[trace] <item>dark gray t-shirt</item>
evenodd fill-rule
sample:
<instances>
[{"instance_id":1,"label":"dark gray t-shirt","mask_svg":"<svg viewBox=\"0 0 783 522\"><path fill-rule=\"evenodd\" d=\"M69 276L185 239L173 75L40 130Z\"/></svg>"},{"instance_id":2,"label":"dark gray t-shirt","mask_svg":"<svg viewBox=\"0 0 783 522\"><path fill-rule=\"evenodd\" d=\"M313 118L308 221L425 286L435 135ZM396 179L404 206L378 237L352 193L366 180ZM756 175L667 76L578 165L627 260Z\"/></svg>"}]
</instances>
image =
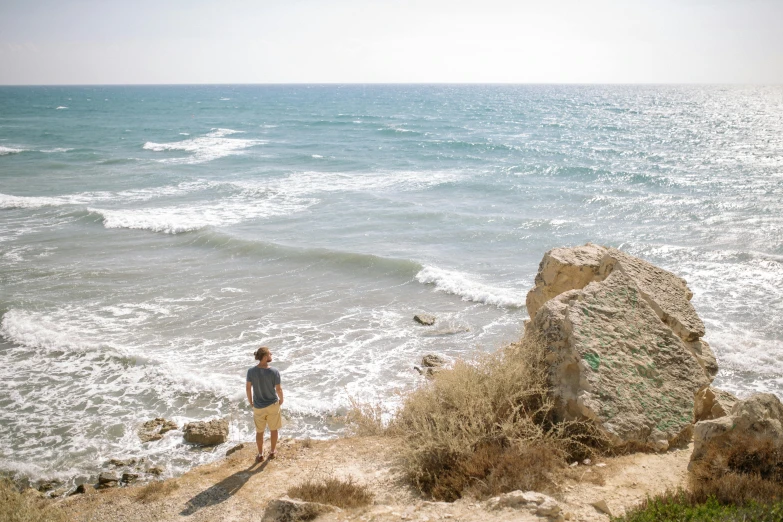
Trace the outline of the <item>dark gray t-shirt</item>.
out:
<instances>
[{"instance_id":1,"label":"dark gray t-shirt","mask_svg":"<svg viewBox=\"0 0 783 522\"><path fill-rule=\"evenodd\" d=\"M263 368L255 366L248 370L246 380L252 384L254 408L264 408L278 402L277 392L276 394L275 386L281 383L279 371L273 367Z\"/></svg>"}]
</instances>

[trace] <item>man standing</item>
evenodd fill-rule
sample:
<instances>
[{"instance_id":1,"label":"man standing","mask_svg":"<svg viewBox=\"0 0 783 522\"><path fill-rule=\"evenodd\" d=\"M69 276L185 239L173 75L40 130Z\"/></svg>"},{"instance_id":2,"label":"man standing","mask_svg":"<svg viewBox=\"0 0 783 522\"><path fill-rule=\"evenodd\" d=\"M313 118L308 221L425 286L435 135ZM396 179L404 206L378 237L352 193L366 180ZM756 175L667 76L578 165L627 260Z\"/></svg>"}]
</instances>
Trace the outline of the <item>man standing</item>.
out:
<instances>
[{"instance_id":1,"label":"man standing","mask_svg":"<svg viewBox=\"0 0 783 522\"><path fill-rule=\"evenodd\" d=\"M255 359L259 362L257 366L250 368L247 373L246 391L248 400L254 411L254 421L256 429L256 440L258 451L256 462L262 461L264 457L263 450L264 432L268 425L270 432L270 460L276 456L276 446L278 438L278 431L281 426L282 421L280 409L284 400L279 371L275 368L268 365L272 360L272 355L269 347L261 347L254 353Z\"/></svg>"}]
</instances>

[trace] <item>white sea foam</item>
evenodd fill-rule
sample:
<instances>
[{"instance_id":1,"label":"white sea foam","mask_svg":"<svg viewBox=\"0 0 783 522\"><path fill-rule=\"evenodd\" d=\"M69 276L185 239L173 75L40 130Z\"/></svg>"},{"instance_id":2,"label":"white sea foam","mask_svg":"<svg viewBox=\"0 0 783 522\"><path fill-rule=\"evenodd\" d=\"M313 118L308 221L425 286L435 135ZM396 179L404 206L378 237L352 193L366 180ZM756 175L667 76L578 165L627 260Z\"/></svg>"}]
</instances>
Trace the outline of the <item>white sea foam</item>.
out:
<instances>
[{"instance_id":1,"label":"white sea foam","mask_svg":"<svg viewBox=\"0 0 783 522\"><path fill-rule=\"evenodd\" d=\"M28 149L24 149L11 147L0 146L0 156L15 154L23 152L24 152Z\"/></svg>"},{"instance_id":2,"label":"white sea foam","mask_svg":"<svg viewBox=\"0 0 783 522\"><path fill-rule=\"evenodd\" d=\"M80 331L80 328L72 328L58 320L59 318L51 315L21 311L12 309L5 313L0 324L0 334L8 340L28 347L46 350L91 351L99 349L101 345L93 340L88 332Z\"/></svg>"},{"instance_id":3,"label":"white sea foam","mask_svg":"<svg viewBox=\"0 0 783 522\"><path fill-rule=\"evenodd\" d=\"M140 202L162 197L169 197L218 188L227 185L224 183L202 180L195 180L172 185L139 189L130 189L116 192L104 191L89 192L49 197L31 197L0 194L0 209L12 209L17 208L32 209L50 206L75 205L86 205L95 203L116 201L127 202Z\"/></svg>"},{"instance_id":4,"label":"white sea foam","mask_svg":"<svg viewBox=\"0 0 783 522\"><path fill-rule=\"evenodd\" d=\"M0 194L0 209L30 209L39 208L47 206L55 206L67 204L67 200L60 197L35 197L15 196L3 194Z\"/></svg>"},{"instance_id":5,"label":"white sea foam","mask_svg":"<svg viewBox=\"0 0 783 522\"><path fill-rule=\"evenodd\" d=\"M184 398L191 401L189 411L201 411L201 418L211 413L198 404L207 392L207 404L219 400L226 406L226 399L211 393L213 372L200 379L198 367L182 371L182 360L171 366L143 357L143 345L125 345L120 339L136 341L149 337L136 321L139 309L157 308L157 303L117 304L133 312L119 315L93 310L89 307L65 306L48 313L12 309L5 313L0 324L0 335L13 344L4 349L4 365L0 366L0 379L8 388L9 425L0 434L0 444L9 449L6 456L0 459L0 467L33 478L50 475L68 479L76 475L96 474L107 457L130 454L147 457L151 462L164 463L171 473L184 472L182 462L195 465L214 459L211 454L191 455L181 444L181 435L175 433L152 445L142 445L135 432L141 419L158 416L168 405L181 412L174 404ZM233 421L231 442L248 435L248 423ZM45 406L40 400L40 390L57 389L59 393L48 396ZM35 434L36 445L26 444L22 433ZM197 419L180 416L170 415L179 424ZM222 390L227 390L223 374ZM48 369L41 372L42 363Z\"/></svg>"},{"instance_id":6,"label":"white sea foam","mask_svg":"<svg viewBox=\"0 0 783 522\"><path fill-rule=\"evenodd\" d=\"M437 171L388 171L364 173L350 173L306 171L292 174L285 178L264 183L263 187L272 189L293 196L315 195L321 192L374 192L386 190L399 190L404 191L419 190L455 181L460 178L460 174L455 172ZM261 185L257 182L233 182L238 186L248 189L258 189Z\"/></svg>"},{"instance_id":7,"label":"white sea foam","mask_svg":"<svg viewBox=\"0 0 783 522\"><path fill-rule=\"evenodd\" d=\"M478 302L495 306L516 308L524 306L524 297L511 290L487 285L473 280L469 275L456 271L446 270L431 266L425 266L416 276L416 280L424 284L434 284L437 290L459 296L464 300Z\"/></svg>"},{"instance_id":8,"label":"white sea foam","mask_svg":"<svg viewBox=\"0 0 783 522\"><path fill-rule=\"evenodd\" d=\"M241 154L244 150L266 142L262 140L230 138L228 136L244 132L236 130L217 128L203 136L172 143L161 143L147 142L143 145L143 149L156 152L179 151L192 153L192 156L185 158L166 158L160 161L172 163L200 163L235 154Z\"/></svg>"},{"instance_id":9,"label":"white sea foam","mask_svg":"<svg viewBox=\"0 0 783 522\"><path fill-rule=\"evenodd\" d=\"M267 199L254 199L239 196L223 199L217 203L151 208L110 210L112 209L89 208L90 211L102 215L105 228L118 228L139 229L174 234L198 230L212 226L226 226L253 219L285 215L301 211L313 204L316 200L306 200L298 198L285 198L275 197Z\"/></svg>"},{"instance_id":10,"label":"white sea foam","mask_svg":"<svg viewBox=\"0 0 783 522\"><path fill-rule=\"evenodd\" d=\"M45 153L59 153L68 152L74 150L73 148L54 148L52 149L44 149L40 150L40 152Z\"/></svg>"},{"instance_id":11,"label":"white sea foam","mask_svg":"<svg viewBox=\"0 0 783 522\"><path fill-rule=\"evenodd\" d=\"M55 110L64 110L69 108L66 106L59 106L55 108L57 109Z\"/></svg>"}]
</instances>

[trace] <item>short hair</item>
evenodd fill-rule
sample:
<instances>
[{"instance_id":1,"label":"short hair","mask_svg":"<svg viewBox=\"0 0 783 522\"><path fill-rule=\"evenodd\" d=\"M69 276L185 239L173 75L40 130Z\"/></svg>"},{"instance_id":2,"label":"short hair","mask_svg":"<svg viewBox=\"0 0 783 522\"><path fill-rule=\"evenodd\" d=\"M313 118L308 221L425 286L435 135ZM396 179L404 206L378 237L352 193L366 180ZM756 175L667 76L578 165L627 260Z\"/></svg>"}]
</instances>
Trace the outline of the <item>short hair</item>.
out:
<instances>
[{"instance_id":1,"label":"short hair","mask_svg":"<svg viewBox=\"0 0 783 522\"><path fill-rule=\"evenodd\" d=\"M270 354L270 350L268 347L262 346L254 353L255 360L261 361L264 357Z\"/></svg>"}]
</instances>

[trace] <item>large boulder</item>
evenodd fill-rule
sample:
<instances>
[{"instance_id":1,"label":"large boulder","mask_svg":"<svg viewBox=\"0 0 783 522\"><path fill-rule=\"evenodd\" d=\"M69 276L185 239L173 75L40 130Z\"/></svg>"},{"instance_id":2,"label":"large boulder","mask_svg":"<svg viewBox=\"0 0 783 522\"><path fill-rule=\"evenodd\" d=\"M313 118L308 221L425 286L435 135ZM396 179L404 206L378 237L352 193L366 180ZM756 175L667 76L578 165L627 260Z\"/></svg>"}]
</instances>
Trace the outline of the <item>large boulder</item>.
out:
<instances>
[{"instance_id":1,"label":"large boulder","mask_svg":"<svg viewBox=\"0 0 783 522\"><path fill-rule=\"evenodd\" d=\"M694 422L717 419L728 415L732 408L739 400L739 399L731 393L709 386L696 392L694 399Z\"/></svg>"},{"instance_id":2,"label":"large boulder","mask_svg":"<svg viewBox=\"0 0 783 522\"><path fill-rule=\"evenodd\" d=\"M760 393L735 403L728 415L716 419L697 422L694 428L694 447L689 465L690 470L696 463L713 464L704 460L713 459L721 465L729 461L728 456L740 450L752 451L756 448L765 448L779 451L783 446L783 404L774 394Z\"/></svg>"},{"instance_id":3,"label":"large boulder","mask_svg":"<svg viewBox=\"0 0 783 522\"><path fill-rule=\"evenodd\" d=\"M581 289L569 290L543 303L525 330L525 335L546 344L549 379L558 417L567 420L588 420L594 423L613 445L642 449L664 450L689 436L692 423L694 393L710 383L710 378L687 345L660 317L628 271L621 269L623 258L615 255L614 268L603 279L591 282ZM609 249L605 249L602 264L606 261Z\"/></svg>"},{"instance_id":4,"label":"large boulder","mask_svg":"<svg viewBox=\"0 0 783 522\"><path fill-rule=\"evenodd\" d=\"M587 245L570 248L556 248L546 252L541 262L534 282L536 286L528 292L526 299L526 307L531 319L535 317L537 311L548 300L566 291L584 288L588 284L599 279L599 268L606 251L605 247L588 243Z\"/></svg>"},{"instance_id":5,"label":"large boulder","mask_svg":"<svg viewBox=\"0 0 783 522\"><path fill-rule=\"evenodd\" d=\"M713 352L707 343L701 339L705 331L704 325L690 302L693 294L683 279L646 261L629 255L617 249L589 243L583 246L568 248L556 248L546 253L540 264L534 287L527 295L526 303L531 319L535 318L538 311L545 302L565 292L584 288L590 283L602 281L617 271L621 271L633 282L641 299L649 305L659 319L669 327L683 342L699 363L710 380L717 374L717 365Z\"/></svg>"},{"instance_id":6,"label":"large boulder","mask_svg":"<svg viewBox=\"0 0 783 522\"><path fill-rule=\"evenodd\" d=\"M207 422L199 421L186 424L183 429L185 440L191 443L206 446L211 446L221 444L227 442L229 431L228 421L225 419L215 419Z\"/></svg>"}]
</instances>

